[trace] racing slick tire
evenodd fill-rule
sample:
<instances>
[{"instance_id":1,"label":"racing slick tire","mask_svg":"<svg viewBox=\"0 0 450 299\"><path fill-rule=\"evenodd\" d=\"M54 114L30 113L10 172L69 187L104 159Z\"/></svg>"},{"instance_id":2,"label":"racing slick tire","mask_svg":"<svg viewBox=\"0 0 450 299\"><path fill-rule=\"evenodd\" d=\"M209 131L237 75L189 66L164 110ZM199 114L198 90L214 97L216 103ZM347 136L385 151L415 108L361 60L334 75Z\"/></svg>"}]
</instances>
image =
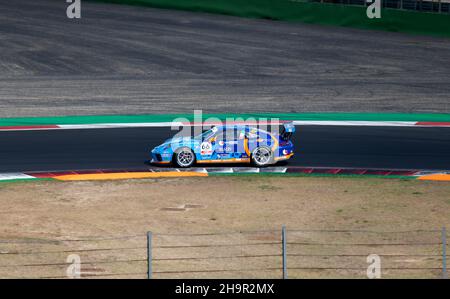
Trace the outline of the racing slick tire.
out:
<instances>
[{"instance_id":1,"label":"racing slick tire","mask_svg":"<svg viewBox=\"0 0 450 299\"><path fill-rule=\"evenodd\" d=\"M195 155L193 151L189 148L187 147L183 147L181 148L176 150L173 157L173 161L175 165L181 168L187 168L192 166L195 162Z\"/></svg>"},{"instance_id":2,"label":"racing slick tire","mask_svg":"<svg viewBox=\"0 0 450 299\"><path fill-rule=\"evenodd\" d=\"M258 167L264 167L273 164L273 154L270 148L265 146L261 146L263 147L258 147L254 149L251 155L251 160L254 165Z\"/></svg>"}]
</instances>

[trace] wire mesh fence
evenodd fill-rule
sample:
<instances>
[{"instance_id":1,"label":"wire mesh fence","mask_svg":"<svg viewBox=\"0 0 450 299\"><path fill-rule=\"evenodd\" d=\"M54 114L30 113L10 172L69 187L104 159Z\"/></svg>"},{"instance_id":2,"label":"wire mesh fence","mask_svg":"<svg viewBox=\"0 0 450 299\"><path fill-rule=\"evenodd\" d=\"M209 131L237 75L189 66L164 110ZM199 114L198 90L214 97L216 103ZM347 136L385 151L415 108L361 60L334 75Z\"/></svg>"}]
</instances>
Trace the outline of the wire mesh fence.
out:
<instances>
[{"instance_id":1,"label":"wire mesh fence","mask_svg":"<svg viewBox=\"0 0 450 299\"><path fill-rule=\"evenodd\" d=\"M383 278L436 278L442 276L442 260L443 262L441 235L439 231L378 232L368 231L307 231L295 230L288 232L288 240L287 244L289 276L309 278L323 277L332 278L362 278L367 277L367 273L371 260L367 258L374 255L380 258L380 271Z\"/></svg>"},{"instance_id":2,"label":"wire mesh fence","mask_svg":"<svg viewBox=\"0 0 450 299\"><path fill-rule=\"evenodd\" d=\"M439 13L450 13L450 0L381 0L381 7L385 8L405 10L416 11L430 12ZM345 5L352 5L365 6L370 5L373 1L369 2L369 3L365 0L301 0L301 2L315 2L336 4Z\"/></svg>"},{"instance_id":3,"label":"wire mesh fence","mask_svg":"<svg viewBox=\"0 0 450 299\"><path fill-rule=\"evenodd\" d=\"M30 239L0 240L0 278L64 278L73 277L69 271L75 265L75 270L79 269L79 276L86 278L105 278L112 277L123 278L147 278L147 249L145 235L135 235L131 236L106 237L96 237L81 239ZM79 264L73 259L74 255L79 257Z\"/></svg>"},{"instance_id":4,"label":"wire mesh fence","mask_svg":"<svg viewBox=\"0 0 450 299\"><path fill-rule=\"evenodd\" d=\"M234 232L215 234L188 234L178 235L158 234L154 235L153 260L154 278L185 278L189 277L208 278L280 278L282 271L281 256L282 258L281 237L279 231Z\"/></svg>"},{"instance_id":5,"label":"wire mesh fence","mask_svg":"<svg viewBox=\"0 0 450 299\"><path fill-rule=\"evenodd\" d=\"M381 278L439 278L448 276L446 265L448 240L448 232L440 230L393 231L389 232L362 230L312 230L288 229L283 232L282 228L274 230L246 231L196 234L150 234L150 238L145 234L121 236L62 239L29 238L13 239L0 239L0 278L66 278L70 277L93 278L282 278L366 278L373 263L373 256L378 257Z\"/></svg>"}]
</instances>

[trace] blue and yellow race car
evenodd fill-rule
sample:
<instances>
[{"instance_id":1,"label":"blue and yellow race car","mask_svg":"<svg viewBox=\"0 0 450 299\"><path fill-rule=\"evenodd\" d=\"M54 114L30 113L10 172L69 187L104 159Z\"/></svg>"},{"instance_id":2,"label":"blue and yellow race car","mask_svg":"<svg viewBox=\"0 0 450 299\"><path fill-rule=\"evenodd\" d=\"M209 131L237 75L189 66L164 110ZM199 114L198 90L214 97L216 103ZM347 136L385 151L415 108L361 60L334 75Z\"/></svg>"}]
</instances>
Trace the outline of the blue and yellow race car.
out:
<instances>
[{"instance_id":1,"label":"blue and yellow race car","mask_svg":"<svg viewBox=\"0 0 450 299\"><path fill-rule=\"evenodd\" d=\"M175 137L167 140L162 144L151 150L151 163L158 164L173 164L181 168L190 167L195 164L218 163L252 163L256 166L261 167L273 164L279 161L288 159L292 157L294 153L294 147L291 139L295 129L294 123L283 123L279 132L267 131L251 125L229 125L215 126L208 130L194 137Z\"/></svg>"}]
</instances>

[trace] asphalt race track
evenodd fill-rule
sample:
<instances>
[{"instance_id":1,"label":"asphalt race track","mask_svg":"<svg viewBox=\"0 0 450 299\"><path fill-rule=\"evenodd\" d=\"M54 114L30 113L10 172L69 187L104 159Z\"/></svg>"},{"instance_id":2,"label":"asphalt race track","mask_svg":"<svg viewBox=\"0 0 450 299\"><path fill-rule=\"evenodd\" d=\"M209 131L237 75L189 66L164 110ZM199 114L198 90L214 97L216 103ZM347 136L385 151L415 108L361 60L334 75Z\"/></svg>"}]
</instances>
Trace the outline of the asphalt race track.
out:
<instances>
[{"instance_id":1,"label":"asphalt race track","mask_svg":"<svg viewBox=\"0 0 450 299\"><path fill-rule=\"evenodd\" d=\"M450 169L450 132L449 128L363 127L323 126L300 126L294 138L296 149L296 156L284 165L295 166L377 168L394 169L407 169L446 170ZM121 129L98 129L0 132L0 172L50 171L63 170L111 169L146 169L150 167L143 162L148 158L147 151L175 134L170 128L125 128Z\"/></svg>"}]
</instances>

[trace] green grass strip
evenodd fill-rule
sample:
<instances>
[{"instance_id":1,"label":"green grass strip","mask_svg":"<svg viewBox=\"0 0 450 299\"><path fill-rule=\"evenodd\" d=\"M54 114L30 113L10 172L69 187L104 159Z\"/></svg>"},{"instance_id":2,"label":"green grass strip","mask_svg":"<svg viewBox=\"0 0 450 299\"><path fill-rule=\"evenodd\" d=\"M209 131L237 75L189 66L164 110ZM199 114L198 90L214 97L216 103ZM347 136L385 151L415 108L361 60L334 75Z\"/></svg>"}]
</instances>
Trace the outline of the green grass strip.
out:
<instances>
[{"instance_id":1,"label":"green grass strip","mask_svg":"<svg viewBox=\"0 0 450 299\"><path fill-rule=\"evenodd\" d=\"M391 175L366 175L344 174L317 174L311 173L313 174L299 173L269 173L262 172L258 173L208 173L208 176L253 176L286 177L323 177L346 178L359 178L363 179L372 178L395 179L417 180L417 177L413 176Z\"/></svg>"},{"instance_id":2,"label":"green grass strip","mask_svg":"<svg viewBox=\"0 0 450 299\"><path fill-rule=\"evenodd\" d=\"M391 175L387 176L377 175L372 175L334 174L316 174L294 173L266 173L262 172L260 173L208 173L208 176L213 177L233 177L237 176L258 177L322 177L347 178L368 179L372 178L393 179L397 179L414 180L418 177L411 176ZM0 181L0 184L15 183L24 183L40 181L48 181L63 182L57 180L53 178L32 178L28 179L20 179L4 180Z\"/></svg>"},{"instance_id":3,"label":"green grass strip","mask_svg":"<svg viewBox=\"0 0 450 299\"><path fill-rule=\"evenodd\" d=\"M283 120L299 120L322 121L407 121L446 122L450 122L450 114L435 114L431 113L427 114L401 113L253 113L233 114L203 114L204 121L210 118L217 118L223 121L229 118L240 118L244 120L250 118L254 118L258 119L263 118L277 118ZM170 122L178 118L183 118L193 122L194 117L193 113L190 114L163 114L129 115L106 115L84 116L68 116L46 117L29 117L7 118L0 118L0 126L16 126L39 125L45 125L86 124L115 123L135 123L158 122Z\"/></svg>"},{"instance_id":4,"label":"green grass strip","mask_svg":"<svg viewBox=\"0 0 450 299\"><path fill-rule=\"evenodd\" d=\"M423 34L446 37L450 37L450 14L442 14L393 9L381 9L381 19L369 19L366 14L366 7L361 6L306 2L299 0L90 0L92 1L144 6L221 14L243 17L289 21L366 29L400 32L423 35Z\"/></svg>"},{"instance_id":5,"label":"green grass strip","mask_svg":"<svg viewBox=\"0 0 450 299\"><path fill-rule=\"evenodd\" d=\"M32 178L28 179L18 179L4 180L0 180L0 184L9 183L16 183L27 182L44 181L56 181L55 179L51 178Z\"/></svg>"}]
</instances>

